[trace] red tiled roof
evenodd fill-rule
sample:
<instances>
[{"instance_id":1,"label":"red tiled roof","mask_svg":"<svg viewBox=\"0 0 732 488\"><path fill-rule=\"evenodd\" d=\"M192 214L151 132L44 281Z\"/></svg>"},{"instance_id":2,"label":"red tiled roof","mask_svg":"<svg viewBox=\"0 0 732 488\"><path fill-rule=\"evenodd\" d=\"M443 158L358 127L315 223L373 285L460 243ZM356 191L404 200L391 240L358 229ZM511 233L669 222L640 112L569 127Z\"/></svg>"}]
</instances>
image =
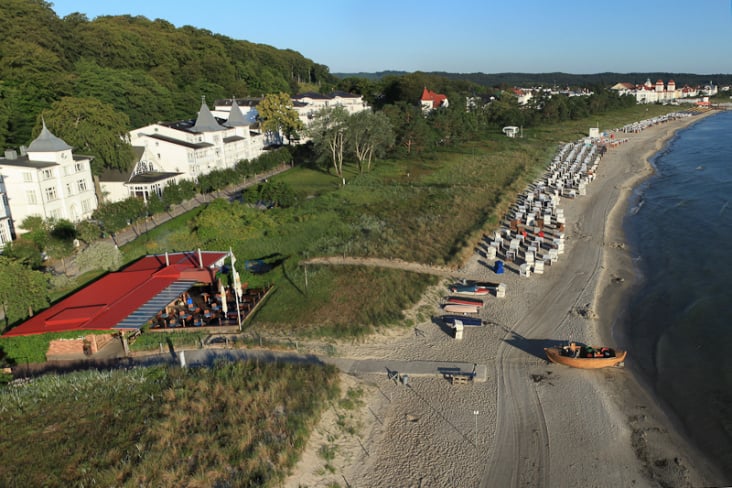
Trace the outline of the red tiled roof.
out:
<instances>
[{"instance_id":1,"label":"red tiled roof","mask_svg":"<svg viewBox=\"0 0 732 488\"><path fill-rule=\"evenodd\" d=\"M421 99L424 102L431 102L433 108L440 107L447 98L446 95L433 92L424 87L423 92Z\"/></svg>"},{"instance_id":2,"label":"red tiled roof","mask_svg":"<svg viewBox=\"0 0 732 488\"><path fill-rule=\"evenodd\" d=\"M228 252L202 251L201 252L168 253L168 266L165 254L146 256L120 271L108 274L76 293L62 300L16 327L5 333L3 337L19 336L55 332L99 330L111 330L122 320L176 281L194 281L211 284L215 278L215 267L221 266L224 258L228 256ZM199 267L199 255L203 266Z\"/></svg>"}]
</instances>

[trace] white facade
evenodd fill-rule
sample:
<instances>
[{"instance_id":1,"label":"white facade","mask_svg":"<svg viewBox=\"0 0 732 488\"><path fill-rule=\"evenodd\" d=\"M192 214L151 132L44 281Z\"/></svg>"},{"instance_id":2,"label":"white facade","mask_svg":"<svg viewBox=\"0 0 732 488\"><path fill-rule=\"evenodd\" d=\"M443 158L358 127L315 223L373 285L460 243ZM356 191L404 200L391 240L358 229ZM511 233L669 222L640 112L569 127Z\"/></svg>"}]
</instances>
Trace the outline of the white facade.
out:
<instances>
[{"instance_id":1,"label":"white facade","mask_svg":"<svg viewBox=\"0 0 732 488\"><path fill-rule=\"evenodd\" d=\"M139 146L132 146L136 156L133 171L124 173L117 170L105 170L100 179L101 199L106 202L115 202L124 200L132 196L142 198L146 203L152 195L161 197L166 186L182 179L182 173L174 172L165 172L162 165L155 155L147 147Z\"/></svg>"},{"instance_id":2,"label":"white facade","mask_svg":"<svg viewBox=\"0 0 732 488\"><path fill-rule=\"evenodd\" d=\"M4 159L0 159L0 167L7 206L10 212L8 227L16 236L26 232L20 226L25 218L32 216L38 216L45 220L65 219L75 223L90 218L97 205L89 157L72 155L72 148L49 131L44 123L41 133L19 157L15 151L6 151Z\"/></svg>"},{"instance_id":3,"label":"white facade","mask_svg":"<svg viewBox=\"0 0 732 488\"><path fill-rule=\"evenodd\" d=\"M11 218L11 214L7 197L7 193L5 189L2 173L0 173L0 251L4 248L6 244L12 240L13 234L11 226L12 223Z\"/></svg>"},{"instance_id":4,"label":"white facade","mask_svg":"<svg viewBox=\"0 0 732 488\"><path fill-rule=\"evenodd\" d=\"M663 80L657 80L655 84L648 80L643 85L634 85L630 83L618 83L610 88L616 91L621 95L633 95L636 99L637 103L666 103L676 101L683 98L695 97L706 90L715 94L717 87L714 85L707 85L703 88L686 86L678 88L673 80L669 80L667 84L664 84Z\"/></svg>"},{"instance_id":5,"label":"white facade","mask_svg":"<svg viewBox=\"0 0 732 488\"><path fill-rule=\"evenodd\" d=\"M325 95L314 93L307 93L296 95L293 99L293 105L304 125L307 126L311 123L315 115L323 108L341 106L350 115L370 108L361 95L356 95L341 91L337 91L329 95Z\"/></svg>"},{"instance_id":6,"label":"white facade","mask_svg":"<svg viewBox=\"0 0 732 488\"><path fill-rule=\"evenodd\" d=\"M198 176L212 171L233 168L239 161L256 159L264 150L263 139L257 134L250 133L249 126L238 107L230 112L228 120L216 119L204 102L196 120L183 121L172 123L158 123L130 131L130 144L146 148L159 166L158 171L182 173L185 178L195 180Z\"/></svg>"}]
</instances>

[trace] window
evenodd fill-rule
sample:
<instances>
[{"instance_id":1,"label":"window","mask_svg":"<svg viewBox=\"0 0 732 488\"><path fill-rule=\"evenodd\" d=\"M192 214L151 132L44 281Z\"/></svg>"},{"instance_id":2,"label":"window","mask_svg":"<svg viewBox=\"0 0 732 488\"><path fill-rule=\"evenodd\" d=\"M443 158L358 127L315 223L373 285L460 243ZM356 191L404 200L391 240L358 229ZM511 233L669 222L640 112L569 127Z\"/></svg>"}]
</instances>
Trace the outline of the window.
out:
<instances>
[{"instance_id":1,"label":"window","mask_svg":"<svg viewBox=\"0 0 732 488\"><path fill-rule=\"evenodd\" d=\"M61 218L61 214L59 209L53 209L49 211L51 218L56 220Z\"/></svg>"},{"instance_id":2,"label":"window","mask_svg":"<svg viewBox=\"0 0 732 488\"><path fill-rule=\"evenodd\" d=\"M34 190L30 190L26 192L27 198L27 203L31 205L34 205L38 203L37 201L36 194Z\"/></svg>"},{"instance_id":3,"label":"window","mask_svg":"<svg viewBox=\"0 0 732 488\"><path fill-rule=\"evenodd\" d=\"M88 213L91 211L91 207L89 199L86 199L82 201L82 208L84 213Z\"/></svg>"},{"instance_id":4,"label":"window","mask_svg":"<svg viewBox=\"0 0 732 488\"><path fill-rule=\"evenodd\" d=\"M23 174L23 178L24 182L32 182L33 180L33 178L32 173L28 172L24 172Z\"/></svg>"},{"instance_id":5,"label":"window","mask_svg":"<svg viewBox=\"0 0 732 488\"><path fill-rule=\"evenodd\" d=\"M53 177L53 171L50 169L44 169L42 173L43 180L44 179L49 179Z\"/></svg>"},{"instance_id":6,"label":"window","mask_svg":"<svg viewBox=\"0 0 732 488\"><path fill-rule=\"evenodd\" d=\"M85 179L82 179L78 180L78 188L79 192L83 192L87 191L87 182Z\"/></svg>"},{"instance_id":7,"label":"window","mask_svg":"<svg viewBox=\"0 0 732 488\"><path fill-rule=\"evenodd\" d=\"M55 185L50 187L48 187L44 189L46 200L47 202L53 201L57 199L57 194Z\"/></svg>"},{"instance_id":8,"label":"window","mask_svg":"<svg viewBox=\"0 0 732 488\"><path fill-rule=\"evenodd\" d=\"M73 195L72 190L71 184L69 183L67 183L66 186L66 195L68 196Z\"/></svg>"},{"instance_id":9,"label":"window","mask_svg":"<svg viewBox=\"0 0 732 488\"><path fill-rule=\"evenodd\" d=\"M83 172L84 170L84 164L80 162L75 164L75 171L76 173Z\"/></svg>"}]
</instances>

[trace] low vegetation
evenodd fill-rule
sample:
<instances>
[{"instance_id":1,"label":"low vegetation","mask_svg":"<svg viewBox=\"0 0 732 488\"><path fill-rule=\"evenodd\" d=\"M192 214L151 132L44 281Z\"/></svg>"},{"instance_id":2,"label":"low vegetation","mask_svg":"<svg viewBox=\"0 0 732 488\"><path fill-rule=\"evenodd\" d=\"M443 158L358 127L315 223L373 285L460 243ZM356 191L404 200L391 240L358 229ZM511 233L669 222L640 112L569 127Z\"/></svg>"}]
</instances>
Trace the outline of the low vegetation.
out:
<instances>
[{"instance_id":1,"label":"low vegetation","mask_svg":"<svg viewBox=\"0 0 732 488\"><path fill-rule=\"evenodd\" d=\"M242 486L279 486L298 459L323 408L338 397L338 380L335 368L324 365L298 365L218 362L211 368L156 367L102 372L88 371L61 376L50 375L0 389L0 450L12 454L12 461L0 464L0 485L8 487L129 486L179 487Z\"/></svg>"}]
</instances>

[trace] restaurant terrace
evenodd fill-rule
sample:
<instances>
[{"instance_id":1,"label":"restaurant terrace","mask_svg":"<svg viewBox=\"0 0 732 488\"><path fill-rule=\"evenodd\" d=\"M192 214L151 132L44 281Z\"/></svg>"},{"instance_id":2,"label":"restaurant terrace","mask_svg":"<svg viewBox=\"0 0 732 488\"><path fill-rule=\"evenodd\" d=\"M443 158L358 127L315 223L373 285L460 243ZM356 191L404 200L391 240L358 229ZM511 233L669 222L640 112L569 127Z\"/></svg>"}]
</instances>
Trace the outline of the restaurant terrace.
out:
<instances>
[{"instance_id":1,"label":"restaurant terrace","mask_svg":"<svg viewBox=\"0 0 732 488\"><path fill-rule=\"evenodd\" d=\"M109 273L76 293L58 302L5 333L3 337L22 336L55 332L86 331L136 331L146 326L152 329L171 329L194 327L241 325L242 320L266 294L266 290L251 290L241 285L238 274L234 269L235 258L231 252L199 250L146 256L117 272ZM220 277L221 273L231 273L233 286L226 287ZM231 257L231 265L224 264Z\"/></svg>"}]
</instances>

